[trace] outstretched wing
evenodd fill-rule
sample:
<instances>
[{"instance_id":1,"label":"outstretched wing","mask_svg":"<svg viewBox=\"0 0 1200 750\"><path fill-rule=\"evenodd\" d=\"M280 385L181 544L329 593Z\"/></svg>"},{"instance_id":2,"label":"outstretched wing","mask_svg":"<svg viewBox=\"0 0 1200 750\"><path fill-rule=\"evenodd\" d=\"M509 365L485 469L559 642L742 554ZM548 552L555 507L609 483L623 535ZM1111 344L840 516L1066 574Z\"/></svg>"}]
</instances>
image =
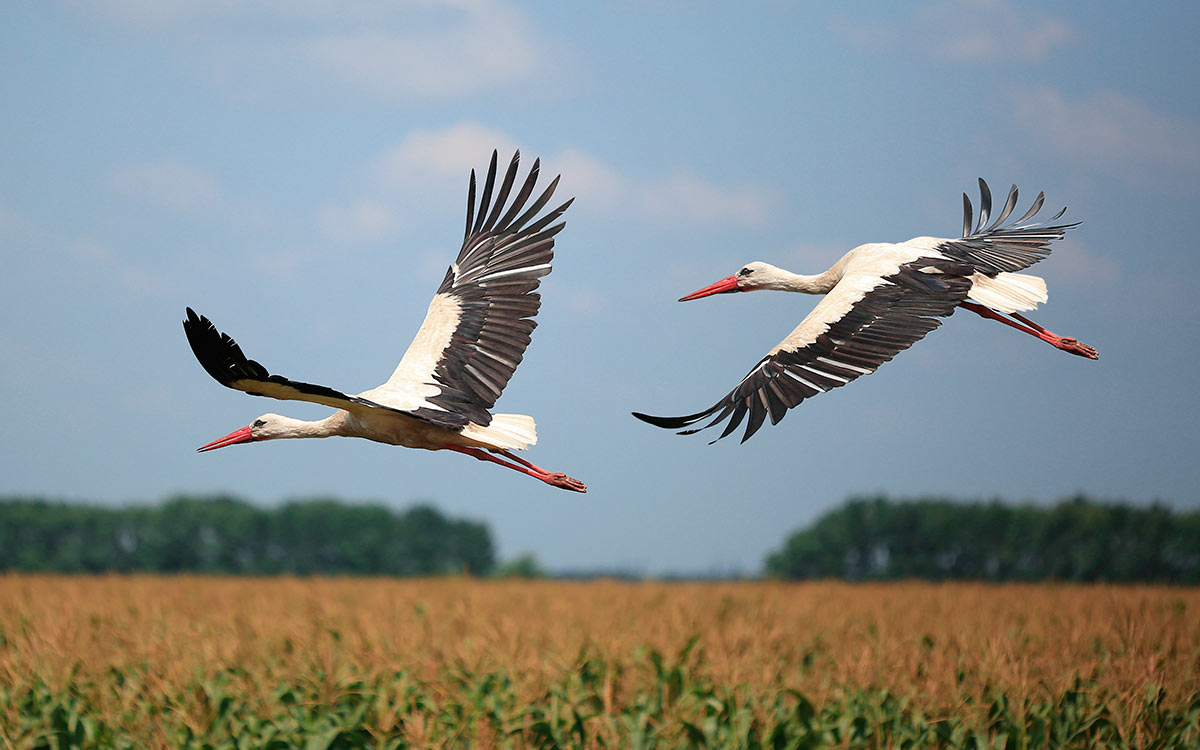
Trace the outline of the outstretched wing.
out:
<instances>
[{"instance_id":1,"label":"outstretched wing","mask_svg":"<svg viewBox=\"0 0 1200 750\"><path fill-rule=\"evenodd\" d=\"M193 352L204 369L222 385L253 395L285 400L306 401L345 410L382 409L431 422L443 427L458 428L466 424L466 419L457 414L449 414L430 409L403 410L383 405L361 397L348 395L328 387L296 381L277 375L272 375L259 363L246 357L237 343L229 335L219 332L208 318L197 314L189 306L186 310L187 317L183 322L186 335Z\"/></svg>"},{"instance_id":2,"label":"outstretched wing","mask_svg":"<svg viewBox=\"0 0 1200 750\"><path fill-rule=\"evenodd\" d=\"M868 279L849 275L843 278L786 339L756 365L731 392L707 410L681 417L658 417L634 412L634 417L666 429L679 429L713 416L707 424L682 431L678 434L690 434L730 420L717 440L729 435L748 417L742 443L754 435L768 417L774 425L805 399L848 383L870 373L940 325L942 317L949 316L970 291L972 269L969 265L933 258L921 258L905 264L894 274Z\"/></svg>"},{"instance_id":3,"label":"outstretched wing","mask_svg":"<svg viewBox=\"0 0 1200 750\"><path fill-rule=\"evenodd\" d=\"M945 241L937 246L936 250L947 257L974 265L978 271L993 277L1002 272L1019 271L1050 255L1049 243L1063 238L1066 231L1079 225L1079 223L1053 225L1066 211L1065 207L1045 222L1028 223L1040 210L1044 202L1044 193L1039 193L1029 210L1020 219L1004 224L1015 208L1018 197L1018 188L1013 184L1001 212L991 224L987 224L992 207L990 190L986 182L980 177L980 212L978 222L972 230L972 206L967 193L963 194L964 209L963 238Z\"/></svg>"},{"instance_id":4,"label":"outstretched wing","mask_svg":"<svg viewBox=\"0 0 1200 750\"><path fill-rule=\"evenodd\" d=\"M558 221L573 199L535 219L556 191L558 176L527 208L540 172L540 160L535 160L528 176L506 210L505 205L514 186L519 164L519 152L515 153L499 187L496 183L498 154L494 151L477 208L475 171L471 171L464 242L456 261L450 266L413 341L387 383L364 394L386 402L397 395L421 391L425 404L464 416L474 423L486 426L492 420L489 412L522 359L536 323L533 319L540 307L539 280L551 271L555 235L566 225Z\"/></svg>"}]
</instances>

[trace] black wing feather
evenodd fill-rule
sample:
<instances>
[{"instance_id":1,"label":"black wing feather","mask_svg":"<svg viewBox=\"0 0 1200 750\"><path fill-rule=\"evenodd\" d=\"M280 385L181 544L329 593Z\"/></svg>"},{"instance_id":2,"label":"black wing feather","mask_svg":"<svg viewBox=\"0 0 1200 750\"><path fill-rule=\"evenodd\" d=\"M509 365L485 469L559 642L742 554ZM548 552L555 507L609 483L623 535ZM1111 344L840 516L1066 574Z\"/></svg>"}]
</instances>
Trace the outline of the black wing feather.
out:
<instances>
[{"instance_id":1,"label":"black wing feather","mask_svg":"<svg viewBox=\"0 0 1200 750\"><path fill-rule=\"evenodd\" d=\"M991 210L991 192L982 177L979 181L980 191L980 213L977 225L971 231L972 207L969 197L964 193L963 238L940 243L936 249L945 256L974 265L978 271L993 277L1002 272L1019 271L1032 265L1050 254L1050 242L1063 238L1066 231L1078 226L1079 222L1057 225L1053 225L1066 211L1065 207L1051 218L1039 223L1026 224L1040 210L1044 201L1044 194L1040 193L1027 213L1019 219L1004 224L1015 208L1018 192L1016 185L1011 186L1004 208L990 227L987 223Z\"/></svg>"},{"instance_id":2,"label":"black wing feather","mask_svg":"<svg viewBox=\"0 0 1200 750\"><path fill-rule=\"evenodd\" d=\"M443 413L429 408L407 411L385 406L361 397L348 395L328 387L291 380L279 375L271 375L266 368L256 361L247 358L233 338L217 330L208 318L197 314L189 306L183 324L188 341L195 356L207 373L224 386L253 395L279 399L311 402L342 409L381 409L416 418L444 427L457 428L464 426L468 420L459 415Z\"/></svg>"},{"instance_id":3,"label":"black wing feather","mask_svg":"<svg viewBox=\"0 0 1200 750\"><path fill-rule=\"evenodd\" d=\"M748 417L742 443L755 434L768 417L774 425L806 398L842 385L871 372L932 331L965 299L971 287L972 267L944 259L922 258L906 264L857 302L848 313L834 323L812 343L793 350L782 350L763 358L733 390L707 410L681 417L660 417L634 412L634 417L666 429L679 429L716 415L705 426L683 430L678 434L690 434L714 426L728 418L729 422L716 441L729 435ZM938 269L938 274L918 270L929 267Z\"/></svg>"},{"instance_id":4,"label":"black wing feather","mask_svg":"<svg viewBox=\"0 0 1200 750\"><path fill-rule=\"evenodd\" d=\"M490 410L522 360L537 322L533 319L540 307L539 279L550 272L555 237L566 224L558 221L574 199L568 200L529 225L550 200L559 182L558 176L527 208L540 172L540 160L535 160L530 173L506 211L504 205L516 180L520 153L515 153L492 203L496 179L498 154L494 151L482 193L475 206L475 178L473 172L468 193L467 229L461 251L437 291L453 298L460 308L460 316L451 341L436 364L433 377L443 392L427 400L482 426L491 423Z\"/></svg>"}]
</instances>

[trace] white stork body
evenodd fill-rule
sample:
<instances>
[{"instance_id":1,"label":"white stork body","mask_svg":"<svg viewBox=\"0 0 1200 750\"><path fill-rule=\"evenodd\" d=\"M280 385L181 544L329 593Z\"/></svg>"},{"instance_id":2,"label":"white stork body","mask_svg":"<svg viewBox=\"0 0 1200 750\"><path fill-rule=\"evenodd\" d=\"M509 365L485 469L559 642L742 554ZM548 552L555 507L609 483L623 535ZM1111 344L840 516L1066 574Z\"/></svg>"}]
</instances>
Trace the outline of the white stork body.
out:
<instances>
[{"instance_id":1,"label":"white stork body","mask_svg":"<svg viewBox=\"0 0 1200 750\"><path fill-rule=\"evenodd\" d=\"M1096 360L1096 350L1042 328L1018 314L1048 300L1044 279L1018 272L1049 254L1048 244L1076 224L1049 226L1063 211L1045 223L1025 223L1040 210L1044 197L1041 193L1024 217L1005 225L1017 201L1017 187L1012 187L1001 215L987 227L992 198L985 182L980 179L981 205L979 224L971 230L971 203L964 193L964 226L962 238L917 237L902 243L871 243L855 247L824 273L813 276L796 274L760 261L747 264L740 271L680 299L686 301L721 293L767 289L825 295L808 316L757 364L732 392L707 410L683 417L657 417L635 412L634 416L662 428L677 429L714 416L708 424L680 432L687 435L730 419L719 439L728 435L749 415L743 443L757 431L768 416L774 425L803 400L869 374L939 325L960 306L1035 336L1062 350Z\"/></svg>"},{"instance_id":2,"label":"white stork body","mask_svg":"<svg viewBox=\"0 0 1200 750\"><path fill-rule=\"evenodd\" d=\"M518 170L519 153L514 156L500 186L496 185L497 155L494 151L476 215L476 173L471 174L464 244L429 306L425 320L390 378L384 384L355 395L270 374L261 364L247 358L235 342L189 308L183 325L194 354L209 374L224 385L253 395L318 403L338 409L324 420L304 421L267 413L245 427L198 449L204 451L244 442L287 438L358 437L388 444L430 450L453 450L508 467L563 489L586 492L585 484L563 474L544 470L509 453L537 443L534 418L516 414L493 414L489 411L522 359L540 306L539 282L551 269L555 236L565 224L555 222L570 204L570 200L535 220L556 189L558 178L523 213L540 172L537 160L508 210L504 210Z\"/></svg>"}]
</instances>

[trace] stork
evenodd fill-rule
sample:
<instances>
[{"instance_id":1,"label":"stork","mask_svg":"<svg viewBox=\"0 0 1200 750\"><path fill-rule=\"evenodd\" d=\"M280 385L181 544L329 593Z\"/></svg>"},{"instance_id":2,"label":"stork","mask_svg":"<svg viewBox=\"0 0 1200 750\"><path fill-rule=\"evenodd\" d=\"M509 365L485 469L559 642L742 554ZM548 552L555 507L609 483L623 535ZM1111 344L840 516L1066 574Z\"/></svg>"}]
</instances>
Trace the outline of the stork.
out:
<instances>
[{"instance_id":1,"label":"stork","mask_svg":"<svg viewBox=\"0 0 1200 750\"><path fill-rule=\"evenodd\" d=\"M515 153L495 196L498 154L494 151L476 211L476 174L471 170L463 246L434 296L421 327L386 383L354 395L272 374L258 362L247 358L232 338L216 329L209 319L187 308L183 324L191 349L205 370L222 385L257 396L322 404L338 410L324 419L308 422L267 412L242 428L197 449L202 452L236 444L285 438L358 437L383 443L429 450L450 450L509 468L568 491L587 492L583 483L562 473L547 471L511 453L536 443L535 421L529 415L489 413L524 356L540 305L539 282L551 269L554 239L566 223L558 221L573 199L535 219L555 193L558 177L526 208L538 178L541 162L536 161L508 209L504 209L518 173L519 152Z\"/></svg>"},{"instance_id":2,"label":"stork","mask_svg":"<svg viewBox=\"0 0 1200 750\"><path fill-rule=\"evenodd\" d=\"M843 385L872 372L939 326L942 319L961 307L1041 339L1058 349L1093 360L1098 358L1096 350L1072 338L1060 336L1019 315L1048 300L1045 281L1034 275L1015 273L1050 255L1049 245L1079 223L1053 225L1066 212L1066 208L1045 222L1029 223L1043 206L1044 194L1040 192L1025 216L1006 224L1017 203L1018 189L1012 185L1002 211L989 226L991 194L986 182L980 178L980 216L973 229L970 197L963 193L964 216L962 238L917 237L902 243L870 243L853 248L824 273L813 276L796 274L763 262L751 262L730 276L679 299L684 302L718 294L766 289L826 295L793 331L773 349L722 399L706 410L682 417L660 417L634 412L634 417L663 428L679 429L713 417L706 425L683 430L678 434L691 434L729 420L716 442L732 433L748 417L742 443L754 435L768 417L774 426L805 399Z\"/></svg>"}]
</instances>

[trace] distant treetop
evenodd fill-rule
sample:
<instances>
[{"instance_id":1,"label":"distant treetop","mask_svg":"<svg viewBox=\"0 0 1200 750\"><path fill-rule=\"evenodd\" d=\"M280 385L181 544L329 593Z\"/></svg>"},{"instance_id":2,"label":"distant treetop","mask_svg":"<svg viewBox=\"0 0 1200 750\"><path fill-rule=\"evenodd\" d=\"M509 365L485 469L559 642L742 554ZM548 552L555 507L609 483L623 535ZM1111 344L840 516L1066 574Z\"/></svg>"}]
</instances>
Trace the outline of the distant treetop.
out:
<instances>
[{"instance_id":1,"label":"distant treetop","mask_svg":"<svg viewBox=\"0 0 1200 750\"><path fill-rule=\"evenodd\" d=\"M243 574L339 574L408 576L452 573L489 574L496 564L490 530L482 523L448 518L430 506L418 505L400 513L382 505L349 504L326 498L290 502L275 508L259 507L228 496L200 497L176 496L156 506L106 507L17 498L0 499L0 570L52 572L127 572Z\"/></svg>"},{"instance_id":2,"label":"distant treetop","mask_svg":"<svg viewBox=\"0 0 1200 750\"><path fill-rule=\"evenodd\" d=\"M767 575L787 579L838 578L853 580L918 578L935 580L958 579L993 581L1159 582L1189 584L1200 583L1200 512L1177 513L1161 505L1138 506L1127 503L1101 503L1079 496L1052 507L928 499L894 502L883 496L853 499L818 519L811 527L792 534L766 561Z\"/></svg>"}]
</instances>

